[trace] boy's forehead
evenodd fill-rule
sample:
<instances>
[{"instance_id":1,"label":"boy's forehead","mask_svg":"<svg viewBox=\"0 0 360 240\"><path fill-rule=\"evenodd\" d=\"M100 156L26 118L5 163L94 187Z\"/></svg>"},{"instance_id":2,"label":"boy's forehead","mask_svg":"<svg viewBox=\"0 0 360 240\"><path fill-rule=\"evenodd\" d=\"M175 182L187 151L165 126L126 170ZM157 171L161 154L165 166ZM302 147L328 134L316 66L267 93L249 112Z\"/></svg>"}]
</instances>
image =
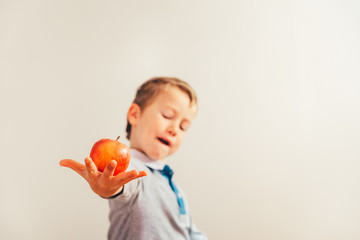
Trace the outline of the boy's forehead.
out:
<instances>
[{"instance_id":1,"label":"boy's forehead","mask_svg":"<svg viewBox=\"0 0 360 240\"><path fill-rule=\"evenodd\" d=\"M185 110L188 110L195 113L197 112L197 104L193 101L191 102L190 96L184 91L179 88L172 86L171 87L167 87L158 92L149 103L149 105L155 104L168 105L168 106L179 105L185 107Z\"/></svg>"},{"instance_id":2,"label":"boy's forehead","mask_svg":"<svg viewBox=\"0 0 360 240\"><path fill-rule=\"evenodd\" d=\"M192 103L190 97L184 90L174 86L167 86L162 89L154 96L153 97L152 102L161 99L159 100L165 99L173 101L184 102L188 102L189 106L196 105L193 100Z\"/></svg>"}]
</instances>

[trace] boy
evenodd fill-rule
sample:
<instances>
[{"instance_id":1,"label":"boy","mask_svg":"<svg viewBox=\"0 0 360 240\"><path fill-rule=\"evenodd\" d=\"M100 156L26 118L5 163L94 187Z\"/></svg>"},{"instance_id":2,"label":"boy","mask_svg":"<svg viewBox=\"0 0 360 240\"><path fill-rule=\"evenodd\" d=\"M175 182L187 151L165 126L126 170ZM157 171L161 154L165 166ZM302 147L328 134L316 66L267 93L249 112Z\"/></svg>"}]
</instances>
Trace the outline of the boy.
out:
<instances>
[{"instance_id":1,"label":"boy","mask_svg":"<svg viewBox=\"0 0 360 240\"><path fill-rule=\"evenodd\" d=\"M154 240L207 239L202 233L198 231L192 222L188 209L181 192L172 180L172 171L165 163L165 158L175 152L180 146L185 134L197 112L197 99L195 93L187 83L176 78L159 77L148 80L138 88L135 98L128 111L127 118L128 122L126 127L127 137L130 141L131 159L128 172L112 176L116 165L116 161L111 161L103 173L99 172L90 158L85 158L85 165L81 164L69 159L60 160L60 165L71 168L79 174L87 181L94 192L102 197L109 199L110 209L110 228L108 234L108 239Z\"/></svg>"}]
</instances>

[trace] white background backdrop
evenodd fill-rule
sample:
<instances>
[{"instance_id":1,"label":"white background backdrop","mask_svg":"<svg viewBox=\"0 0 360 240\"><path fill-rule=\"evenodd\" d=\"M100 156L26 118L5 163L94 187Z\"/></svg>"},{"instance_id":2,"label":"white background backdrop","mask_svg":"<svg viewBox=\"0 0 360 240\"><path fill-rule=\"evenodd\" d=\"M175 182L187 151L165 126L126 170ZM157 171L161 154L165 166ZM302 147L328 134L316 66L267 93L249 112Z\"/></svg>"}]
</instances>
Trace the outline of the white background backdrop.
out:
<instances>
[{"instance_id":1,"label":"white background backdrop","mask_svg":"<svg viewBox=\"0 0 360 240\"><path fill-rule=\"evenodd\" d=\"M169 161L189 199L195 222L211 239L284 240L347 240L360 239L360 126L360 2L355 0L268 1L262 0L222 1L175 0L103 1L20 1L0 0L0 102L1 106L0 131L1 164L0 185L0 239L105 239L108 226L108 206L106 201L93 194L85 181L70 170L57 166L60 159L71 158L81 161L89 154L92 144L100 138L116 138L119 134L125 142L126 112L139 85L150 77L161 75L178 77L187 81L196 89L199 99L200 111L181 148Z\"/></svg>"}]
</instances>

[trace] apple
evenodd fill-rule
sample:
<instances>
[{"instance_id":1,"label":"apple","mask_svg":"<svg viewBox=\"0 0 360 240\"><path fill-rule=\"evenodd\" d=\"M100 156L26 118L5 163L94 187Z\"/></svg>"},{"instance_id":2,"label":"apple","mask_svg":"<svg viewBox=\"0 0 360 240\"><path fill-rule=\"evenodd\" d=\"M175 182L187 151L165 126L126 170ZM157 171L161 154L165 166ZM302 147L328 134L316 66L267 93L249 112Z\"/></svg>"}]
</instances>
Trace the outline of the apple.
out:
<instances>
[{"instance_id":1,"label":"apple","mask_svg":"<svg viewBox=\"0 0 360 240\"><path fill-rule=\"evenodd\" d=\"M109 139L102 139L96 142L93 146L90 153L90 157L93 161L97 167L100 172L103 172L111 160L117 160L117 165L114 172L114 176L125 171L128 167L130 160L130 149L124 144L118 141L119 137L115 140Z\"/></svg>"}]
</instances>

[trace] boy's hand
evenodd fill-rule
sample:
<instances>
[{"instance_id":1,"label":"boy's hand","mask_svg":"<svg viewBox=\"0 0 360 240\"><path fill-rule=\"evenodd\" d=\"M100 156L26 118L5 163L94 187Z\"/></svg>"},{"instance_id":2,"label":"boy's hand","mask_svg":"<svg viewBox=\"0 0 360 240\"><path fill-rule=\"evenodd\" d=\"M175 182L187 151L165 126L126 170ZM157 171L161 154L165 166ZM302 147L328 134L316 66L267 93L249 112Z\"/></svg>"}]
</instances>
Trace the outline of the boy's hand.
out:
<instances>
[{"instance_id":1,"label":"boy's hand","mask_svg":"<svg viewBox=\"0 0 360 240\"><path fill-rule=\"evenodd\" d=\"M113 174L117 163L114 159L108 164L103 173L98 171L98 170L91 158L85 158L85 165L70 159L64 159L59 162L60 166L62 166L70 168L76 172L84 178L89 184L92 190L97 194L104 198L110 197L120 192L125 184L133 180L147 175L145 171L141 171L133 170L128 172L120 173L114 177Z\"/></svg>"}]
</instances>

